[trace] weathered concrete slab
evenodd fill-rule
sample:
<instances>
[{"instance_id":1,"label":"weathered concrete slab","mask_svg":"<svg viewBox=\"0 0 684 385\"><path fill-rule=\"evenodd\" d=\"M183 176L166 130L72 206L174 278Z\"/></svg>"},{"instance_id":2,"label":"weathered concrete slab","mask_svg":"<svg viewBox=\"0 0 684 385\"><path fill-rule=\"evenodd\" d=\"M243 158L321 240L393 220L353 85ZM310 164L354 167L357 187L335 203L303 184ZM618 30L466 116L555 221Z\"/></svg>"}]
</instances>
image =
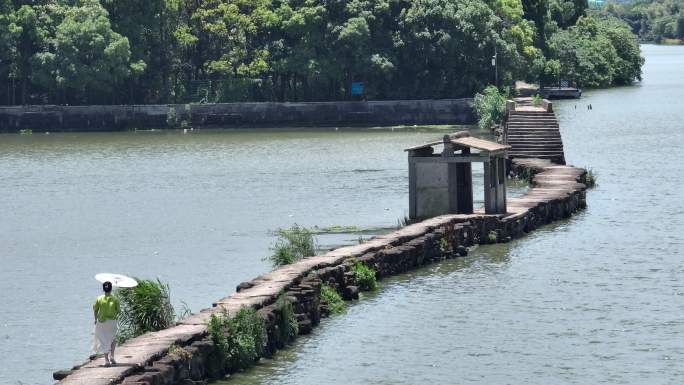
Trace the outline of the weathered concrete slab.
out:
<instances>
[{"instance_id":1,"label":"weathered concrete slab","mask_svg":"<svg viewBox=\"0 0 684 385\"><path fill-rule=\"evenodd\" d=\"M126 376L133 374L138 368L119 366L107 368L103 366L101 367L84 367L75 371L63 380L58 383L62 385L107 385L119 383Z\"/></svg>"}]
</instances>

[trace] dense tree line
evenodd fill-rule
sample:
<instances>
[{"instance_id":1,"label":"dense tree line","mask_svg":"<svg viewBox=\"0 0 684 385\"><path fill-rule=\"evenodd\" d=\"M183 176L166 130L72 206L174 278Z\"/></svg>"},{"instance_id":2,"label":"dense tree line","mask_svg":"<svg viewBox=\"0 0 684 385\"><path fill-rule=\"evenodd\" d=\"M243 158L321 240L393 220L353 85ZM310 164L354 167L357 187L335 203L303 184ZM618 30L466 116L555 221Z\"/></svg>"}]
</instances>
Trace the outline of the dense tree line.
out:
<instances>
[{"instance_id":1,"label":"dense tree line","mask_svg":"<svg viewBox=\"0 0 684 385\"><path fill-rule=\"evenodd\" d=\"M0 104L47 103L81 104L252 101L310 101L351 99L351 82L363 82L365 99L469 97L497 79L501 88L517 79L550 81L569 76L588 85L605 85L630 81L640 76L639 47L632 44L630 30L613 19L586 17L587 0L123 0L0 0ZM490 61L496 53L498 73L496 77ZM590 76L592 69L608 72L595 79ZM573 46L572 39L579 39L587 48ZM611 55L608 59L597 56L603 49ZM629 55L622 54L627 43Z\"/></svg>"},{"instance_id":2,"label":"dense tree line","mask_svg":"<svg viewBox=\"0 0 684 385\"><path fill-rule=\"evenodd\" d=\"M632 83L636 79L641 80L641 70L644 60L640 54L640 49L638 40L625 23L614 17L599 13L594 13L587 17L581 17L574 26L553 34L549 40L550 60L546 60L545 77L549 82L553 79L571 79L577 81L582 87L603 87L613 85L624 85Z\"/></svg>"},{"instance_id":3,"label":"dense tree line","mask_svg":"<svg viewBox=\"0 0 684 385\"><path fill-rule=\"evenodd\" d=\"M641 40L646 41L659 43L678 40L684 43L684 0L637 0L639 1L624 3L610 3L605 6L607 12L624 20L630 25L634 33L638 35Z\"/></svg>"}]
</instances>

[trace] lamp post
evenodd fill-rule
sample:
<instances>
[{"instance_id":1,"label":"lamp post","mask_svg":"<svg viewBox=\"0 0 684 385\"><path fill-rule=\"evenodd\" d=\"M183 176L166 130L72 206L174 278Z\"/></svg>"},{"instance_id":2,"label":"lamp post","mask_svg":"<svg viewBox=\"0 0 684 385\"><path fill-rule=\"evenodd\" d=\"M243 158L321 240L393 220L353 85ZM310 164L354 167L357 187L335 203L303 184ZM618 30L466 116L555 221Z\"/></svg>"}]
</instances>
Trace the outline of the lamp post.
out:
<instances>
[{"instance_id":1,"label":"lamp post","mask_svg":"<svg viewBox=\"0 0 684 385\"><path fill-rule=\"evenodd\" d=\"M495 46L495 53L492 57L492 59L491 63L495 70L495 85L498 89L498 77L497 54L498 56L497 52L496 43Z\"/></svg>"}]
</instances>

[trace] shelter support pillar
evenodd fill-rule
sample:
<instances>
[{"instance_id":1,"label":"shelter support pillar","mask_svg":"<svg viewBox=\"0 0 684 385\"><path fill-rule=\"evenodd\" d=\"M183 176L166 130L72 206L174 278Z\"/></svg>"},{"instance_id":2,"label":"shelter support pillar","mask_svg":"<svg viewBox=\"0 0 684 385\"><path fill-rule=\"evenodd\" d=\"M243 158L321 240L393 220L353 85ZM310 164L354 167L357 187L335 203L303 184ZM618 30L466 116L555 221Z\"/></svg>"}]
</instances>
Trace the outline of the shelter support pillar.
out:
<instances>
[{"instance_id":1,"label":"shelter support pillar","mask_svg":"<svg viewBox=\"0 0 684 385\"><path fill-rule=\"evenodd\" d=\"M489 159L489 162L485 162L484 167L484 175L485 213L488 214L506 214L506 163L503 157L494 157Z\"/></svg>"},{"instance_id":2,"label":"shelter support pillar","mask_svg":"<svg viewBox=\"0 0 684 385\"><path fill-rule=\"evenodd\" d=\"M458 213L458 209L459 201L462 198L459 196L458 175L458 163L448 163L447 166L448 200L448 211L450 214L454 214Z\"/></svg>"},{"instance_id":3,"label":"shelter support pillar","mask_svg":"<svg viewBox=\"0 0 684 385\"><path fill-rule=\"evenodd\" d=\"M455 213L462 214L473 214L473 200L472 177L472 165L469 161L465 163L458 163L454 164L455 168L455 175L454 179L456 182L456 195L458 199L457 201ZM470 148L466 148L462 150L462 155L470 155Z\"/></svg>"},{"instance_id":4,"label":"shelter support pillar","mask_svg":"<svg viewBox=\"0 0 684 385\"><path fill-rule=\"evenodd\" d=\"M497 157L493 159L497 162L497 179L496 200L497 202L496 207L497 213L503 214L507 212L506 201L506 194L505 159L502 157Z\"/></svg>"},{"instance_id":5,"label":"shelter support pillar","mask_svg":"<svg viewBox=\"0 0 684 385\"><path fill-rule=\"evenodd\" d=\"M416 190L416 166L415 161L413 158L413 154L409 153L408 171L409 183L409 218L413 219L417 218L417 214L416 201L417 197Z\"/></svg>"},{"instance_id":6,"label":"shelter support pillar","mask_svg":"<svg viewBox=\"0 0 684 385\"><path fill-rule=\"evenodd\" d=\"M486 214L491 214L495 213L496 209L496 203L495 194L492 192L494 184L492 182L493 175L496 175L496 172L492 172L495 167L495 163L490 161L483 163L484 177L483 185L484 195L484 206Z\"/></svg>"},{"instance_id":7,"label":"shelter support pillar","mask_svg":"<svg viewBox=\"0 0 684 385\"><path fill-rule=\"evenodd\" d=\"M505 160L501 157L492 157L489 161L484 163L484 178L485 212L487 214L501 214L506 212L506 199L505 176Z\"/></svg>"}]
</instances>

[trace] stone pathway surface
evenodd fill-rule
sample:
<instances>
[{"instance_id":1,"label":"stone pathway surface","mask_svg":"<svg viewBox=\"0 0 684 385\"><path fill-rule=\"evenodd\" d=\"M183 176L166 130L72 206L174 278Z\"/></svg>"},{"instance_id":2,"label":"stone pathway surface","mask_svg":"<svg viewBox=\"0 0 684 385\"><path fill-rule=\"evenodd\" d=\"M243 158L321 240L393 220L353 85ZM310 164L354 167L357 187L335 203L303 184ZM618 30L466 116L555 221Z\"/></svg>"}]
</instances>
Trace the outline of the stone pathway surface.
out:
<instances>
[{"instance_id":1,"label":"stone pathway surface","mask_svg":"<svg viewBox=\"0 0 684 385\"><path fill-rule=\"evenodd\" d=\"M539 171L532 179L533 187L529 189L527 193L517 198L509 198L507 201L507 210L509 213L509 217L520 217L526 215L529 210L542 204L546 204L555 200L560 200L565 198L576 191L585 189L585 185L577 181L587 172L583 169L570 166L554 165L547 160L535 159L524 160L514 159L513 163L525 163L533 167L539 167Z\"/></svg>"}]
</instances>

